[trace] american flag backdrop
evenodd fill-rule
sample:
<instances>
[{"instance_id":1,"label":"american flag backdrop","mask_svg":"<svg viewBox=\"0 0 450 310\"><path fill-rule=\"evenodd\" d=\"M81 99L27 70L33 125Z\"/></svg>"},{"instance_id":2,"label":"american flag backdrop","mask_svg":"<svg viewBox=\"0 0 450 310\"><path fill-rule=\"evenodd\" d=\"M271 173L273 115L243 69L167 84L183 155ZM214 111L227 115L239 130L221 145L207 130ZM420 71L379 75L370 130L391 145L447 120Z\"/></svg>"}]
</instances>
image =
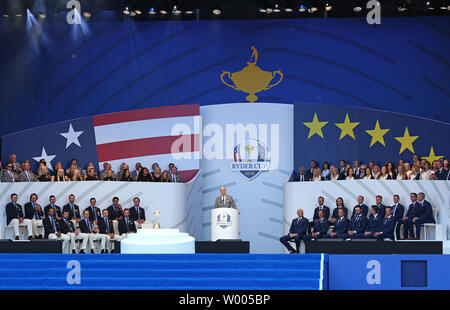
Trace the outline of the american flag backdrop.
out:
<instances>
[{"instance_id":1,"label":"american flag backdrop","mask_svg":"<svg viewBox=\"0 0 450 310\"><path fill-rule=\"evenodd\" d=\"M113 171L119 172L121 163L125 162L130 166L130 172L134 170L137 162L150 169L153 163L158 163L162 170L168 169L168 164L172 162L176 165L184 181L188 181L199 171L200 127L199 105L182 105L178 106L168 106L112 113L66 121L30 129L8 135L2 137L2 161L7 163L10 154L15 153L19 162L26 159L30 160L33 170L37 169L40 158L46 159L47 165L52 171L56 162L62 162L65 169L69 167L71 159L77 159L80 167L84 169L89 162L93 162L100 172L103 168L103 162L111 163ZM189 130L181 133L171 131L179 125ZM174 142L179 141L181 137L185 143L180 147L173 148Z\"/></svg>"}]
</instances>

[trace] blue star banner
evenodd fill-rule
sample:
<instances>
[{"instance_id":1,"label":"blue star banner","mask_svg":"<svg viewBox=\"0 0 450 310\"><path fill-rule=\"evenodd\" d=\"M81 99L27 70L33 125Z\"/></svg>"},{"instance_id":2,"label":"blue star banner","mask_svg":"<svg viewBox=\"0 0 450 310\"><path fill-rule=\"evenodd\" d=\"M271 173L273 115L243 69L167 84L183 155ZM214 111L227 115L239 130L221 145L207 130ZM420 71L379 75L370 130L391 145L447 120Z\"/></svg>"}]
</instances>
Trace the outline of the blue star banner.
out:
<instances>
[{"instance_id":1,"label":"blue star banner","mask_svg":"<svg viewBox=\"0 0 450 310\"><path fill-rule=\"evenodd\" d=\"M450 134L450 127L448 123L417 117L405 114L369 109L320 104L311 104L295 103L294 108L294 143L295 157L294 162L296 169L302 166L309 167L309 161L314 160L321 165L325 161L335 165L339 165L339 160L343 159L348 163L358 160L366 164L371 160L380 165L392 160L395 165L400 158L411 162L414 153L431 162L437 159L446 158L450 153L450 146L448 138Z\"/></svg>"}]
</instances>

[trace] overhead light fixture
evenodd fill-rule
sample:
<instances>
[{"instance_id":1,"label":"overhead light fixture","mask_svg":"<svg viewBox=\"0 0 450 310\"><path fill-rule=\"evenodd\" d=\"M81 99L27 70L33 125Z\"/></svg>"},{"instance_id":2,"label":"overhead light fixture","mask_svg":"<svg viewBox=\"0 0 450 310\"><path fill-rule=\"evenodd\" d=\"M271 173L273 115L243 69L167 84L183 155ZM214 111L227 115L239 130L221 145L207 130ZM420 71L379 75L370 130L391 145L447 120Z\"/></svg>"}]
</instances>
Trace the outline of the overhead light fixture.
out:
<instances>
[{"instance_id":1,"label":"overhead light fixture","mask_svg":"<svg viewBox=\"0 0 450 310\"><path fill-rule=\"evenodd\" d=\"M123 9L123 13L126 15L129 15L130 13L129 7L127 5L124 10Z\"/></svg>"},{"instance_id":2,"label":"overhead light fixture","mask_svg":"<svg viewBox=\"0 0 450 310\"><path fill-rule=\"evenodd\" d=\"M333 7L332 6L330 2L325 2L324 6L325 10L325 11L329 11L332 10Z\"/></svg>"},{"instance_id":3,"label":"overhead light fixture","mask_svg":"<svg viewBox=\"0 0 450 310\"><path fill-rule=\"evenodd\" d=\"M159 11L161 12L160 13L164 15L168 14L167 13L167 11L163 9Z\"/></svg>"},{"instance_id":4,"label":"overhead light fixture","mask_svg":"<svg viewBox=\"0 0 450 310\"><path fill-rule=\"evenodd\" d=\"M275 4L273 10L273 12L278 13L280 12L280 8L279 8L278 4Z\"/></svg>"},{"instance_id":5,"label":"overhead light fixture","mask_svg":"<svg viewBox=\"0 0 450 310\"><path fill-rule=\"evenodd\" d=\"M223 12L218 8L216 8L212 10L213 14L218 15L219 15Z\"/></svg>"},{"instance_id":6,"label":"overhead light fixture","mask_svg":"<svg viewBox=\"0 0 450 310\"><path fill-rule=\"evenodd\" d=\"M157 14L156 13L155 8L153 7L149 9L148 14L153 15Z\"/></svg>"},{"instance_id":7,"label":"overhead light fixture","mask_svg":"<svg viewBox=\"0 0 450 310\"><path fill-rule=\"evenodd\" d=\"M138 15L141 15L143 13L139 10L135 10L134 12Z\"/></svg>"},{"instance_id":8,"label":"overhead light fixture","mask_svg":"<svg viewBox=\"0 0 450 310\"><path fill-rule=\"evenodd\" d=\"M86 11L87 12L83 12L83 17L87 19L88 19L92 16L91 13Z\"/></svg>"},{"instance_id":9,"label":"overhead light fixture","mask_svg":"<svg viewBox=\"0 0 450 310\"><path fill-rule=\"evenodd\" d=\"M434 8L431 3L431 1L425 1L425 8L428 10L434 10Z\"/></svg>"},{"instance_id":10,"label":"overhead light fixture","mask_svg":"<svg viewBox=\"0 0 450 310\"><path fill-rule=\"evenodd\" d=\"M179 15L181 14L181 10L175 5L174 5L172 10L172 14L175 15Z\"/></svg>"},{"instance_id":11,"label":"overhead light fixture","mask_svg":"<svg viewBox=\"0 0 450 310\"><path fill-rule=\"evenodd\" d=\"M301 4L299 7L299 12L305 12L307 9L305 5Z\"/></svg>"}]
</instances>

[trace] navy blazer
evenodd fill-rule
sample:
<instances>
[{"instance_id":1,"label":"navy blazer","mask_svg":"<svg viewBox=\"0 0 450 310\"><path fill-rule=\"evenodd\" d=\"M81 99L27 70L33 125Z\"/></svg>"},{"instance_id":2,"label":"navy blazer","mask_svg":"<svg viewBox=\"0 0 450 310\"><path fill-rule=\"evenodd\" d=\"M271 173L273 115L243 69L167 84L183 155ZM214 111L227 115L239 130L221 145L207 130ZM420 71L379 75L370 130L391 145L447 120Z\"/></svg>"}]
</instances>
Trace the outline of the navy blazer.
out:
<instances>
[{"instance_id":1,"label":"navy blazer","mask_svg":"<svg viewBox=\"0 0 450 310\"><path fill-rule=\"evenodd\" d=\"M448 174L449 174L449 170L444 169L446 168L441 168L441 169L435 172L436 176L438 180L447 180Z\"/></svg>"},{"instance_id":2,"label":"navy blazer","mask_svg":"<svg viewBox=\"0 0 450 310\"><path fill-rule=\"evenodd\" d=\"M339 223L339 218L337 218L335 223L334 224L333 232L337 233L338 234L344 234L348 232L349 225L349 221L347 217L344 216L342 220Z\"/></svg>"},{"instance_id":3,"label":"navy blazer","mask_svg":"<svg viewBox=\"0 0 450 310\"><path fill-rule=\"evenodd\" d=\"M90 228L91 225L92 227L92 222L89 218L88 220L89 224L86 223L86 219L84 218L79 221L79 228L82 234L83 233L91 233Z\"/></svg>"},{"instance_id":4,"label":"navy blazer","mask_svg":"<svg viewBox=\"0 0 450 310\"><path fill-rule=\"evenodd\" d=\"M434 217L433 216L433 212L431 204L426 200L423 200L422 205L419 201L419 208L420 212L418 217L420 218L422 222L435 223Z\"/></svg>"},{"instance_id":5,"label":"navy blazer","mask_svg":"<svg viewBox=\"0 0 450 310\"><path fill-rule=\"evenodd\" d=\"M384 218L385 214L385 210L386 206L381 203L378 207L378 214L381 215L382 218Z\"/></svg>"},{"instance_id":6,"label":"navy blazer","mask_svg":"<svg viewBox=\"0 0 450 310\"><path fill-rule=\"evenodd\" d=\"M328 220L330 215L330 208L324 205L322 207L325 213L324 216L324 218ZM316 207L314 210L313 220L315 221L315 220L319 219L318 213L319 209L319 207Z\"/></svg>"},{"instance_id":7,"label":"navy blazer","mask_svg":"<svg viewBox=\"0 0 450 310\"><path fill-rule=\"evenodd\" d=\"M59 222L60 232L66 234L70 232L74 232L75 230L75 228L71 220L67 219L67 223L66 221L63 217Z\"/></svg>"},{"instance_id":8,"label":"navy blazer","mask_svg":"<svg viewBox=\"0 0 450 310\"><path fill-rule=\"evenodd\" d=\"M404 211L405 209L403 205L399 203L398 203L397 207L394 212L395 205L392 206L392 210L393 214L392 214L396 220L397 221L401 220L403 217Z\"/></svg>"},{"instance_id":9,"label":"navy blazer","mask_svg":"<svg viewBox=\"0 0 450 310\"><path fill-rule=\"evenodd\" d=\"M381 232L382 230L383 217L378 213L376 216L376 220L375 218L372 214L369 216L369 220L368 224L367 231L374 233L377 232Z\"/></svg>"},{"instance_id":10,"label":"navy blazer","mask_svg":"<svg viewBox=\"0 0 450 310\"><path fill-rule=\"evenodd\" d=\"M63 212L69 211L69 215L68 219L70 220L75 219L81 219L81 215L80 213L79 206L75 204L73 204L73 206L75 210L75 212L74 213L71 207L70 208L70 203L69 203L63 206Z\"/></svg>"},{"instance_id":11,"label":"navy blazer","mask_svg":"<svg viewBox=\"0 0 450 310\"><path fill-rule=\"evenodd\" d=\"M25 211L25 218L28 219L32 220L34 218L35 212L35 211L31 202L29 202L24 205ZM39 219L43 219L44 217L44 213L41 208L39 212L37 212L38 214Z\"/></svg>"},{"instance_id":12,"label":"navy blazer","mask_svg":"<svg viewBox=\"0 0 450 310\"><path fill-rule=\"evenodd\" d=\"M107 208L108 212L108 217L113 220L117 220L116 219L123 216L123 212L117 206L117 212L112 204Z\"/></svg>"},{"instance_id":13,"label":"navy blazer","mask_svg":"<svg viewBox=\"0 0 450 310\"><path fill-rule=\"evenodd\" d=\"M363 216L367 218L369 208L368 207L368 206L363 203L360 207L361 207L361 212ZM355 215L355 208L360 205L356 205L353 209L353 211L351 217L352 219Z\"/></svg>"},{"instance_id":14,"label":"navy blazer","mask_svg":"<svg viewBox=\"0 0 450 310\"><path fill-rule=\"evenodd\" d=\"M113 223L112 220L108 218L106 224L104 218L102 217L103 218L99 218L98 222L99 232L102 234L108 234L107 229L107 224L109 228L109 233L115 234L114 233Z\"/></svg>"},{"instance_id":15,"label":"navy blazer","mask_svg":"<svg viewBox=\"0 0 450 310\"><path fill-rule=\"evenodd\" d=\"M56 228L56 232L51 222L49 217L47 216L42 220L44 228L44 238L47 239L48 239L49 234L54 233L61 232L60 230L60 226L58 222L55 217L53 217L53 221L54 221Z\"/></svg>"},{"instance_id":16,"label":"navy blazer","mask_svg":"<svg viewBox=\"0 0 450 310\"><path fill-rule=\"evenodd\" d=\"M54 217L58 218L62 217L61 208L55 204L54 206L56 210L55 210L56 212L54 213ZM48 215L48 210L53 207L51 207L51 204L48 204L44 209L45 216L47 217Z\"/></svg>"},{"instance_id":17,"label":"navy blazer","mask_svg":"<svg viewBox=\"0 0 450 310\"><path fill-rule=\"evenodd\" d=\"M125 233L132 232L136 233L137 231L134 221L129 218L128 228L127 226L125 218L123 218L119 221L118 226L120 236L121 235Z\"/></svg>"},{"instance_id":18,"label":"navy blazer","mask_svg":"<svg viewBox=\"0 0 450 310\"><path fill-rule=\"evenodd\" d=\"M313 234L314 233L318 232L320 235L326 235L328 231L330 224L330 222L324 217L321 222L321 220L319 218L316 222L315 220L312 230Z\"/></svg>"},{"instance_id":19,"label":"navy blazer","mask_svg":"<svg viewBox=\"0 0 450 310\"><path fill-rule=\"evenodd\" d=\"M133 206L129 208L129 216L133 221L137 221L138 219L138 214L135 208L135 206ZM145 215L145 209L139 206L139 209L140 219L145 221L146 220Z\"/></svg>"},{"instance_id":20,"label":"navy blazer","mask_svg":"<svg viewBox=\"0 0 450 310\"><path fill-rule=\"evenodd\" d=\"M415 217L419 217L420 213L420 202L419 204L417 200L414 203L410 204L407 212L406 217L411 220L411 219Z\"/></svg>"},{"instance_id":21,"label":"navy blazer","mask_svg":"<svg viewBox=\"0 0 450 310\"><path fill-rule=\"evenodd\" d=\"M83 212L84 214L84 211L88 210L89 214L89 218L92 222L93 221L97 220L102 217L102 215L100 210L101 209L95 206L95 214L94 212L91 205L89 205Z\"/></svg>"},{"instance_id":22,"label":"navy blazer","mask_svg":"<svg viewBox=\"0 0 450 310\"><path fill-rule=\"evenodd\" d=\"M355 215L351 220L349 228L349 231L356 231L357 234L360 234L365 232L367 227L367 218L362 214L361 213L358 219L357 218Z\"/></svg>"},{"instance_id":23,"label":"navy blazer","mask_svg":"<svg viewBox=\"0 0 450 310\"><path fill-rule=\"evenodd\" d=\"M344 217L347 218L348 216L348 209L344 206L340 206L342 207L335 207L332 214L332 218L336 218L336 220L339 216L338 215L338 210L341 208L345 209L344 210Z\"/></svg>"},{"instance_id":24,"label":"navy blazer","mask_svg":"<svg viewBox=\"0 0 450 310\"><path fill-rule=\"evenodd\" d=\"M389 238L393 240L394 240L394 231L396 224L397 221L396 220L392 215L390 218L384 218L382 222L382 228L381 233L382 231L383 238Z\"/></svg>"},{"instance_id":25,"label":"navy blazer","mask_svg":"<svg viewBox=\"0 0 450 310\"><path fill-rule=\"evenodd\" d=\"M8 226L12 219L15 219L24 218L23 210L21 205L17 203L16 202L16 206L14 206L13 202L11 202L7 204L5 210L7 218L6 226L7 224Z\"/></svg>"},{"instance_id":26,"label":"navy blazer","mask_svg":"<svg viewBox=\"0 0 450 310\"><path fill-rule=\"evenodd\" d=\"M289 233L295 233L298 235L305 235L308 227L309 221L307 218L303 217L302 217L301 221L299 218L293 219L289 230Z\"/></svg>"}]
</instances>

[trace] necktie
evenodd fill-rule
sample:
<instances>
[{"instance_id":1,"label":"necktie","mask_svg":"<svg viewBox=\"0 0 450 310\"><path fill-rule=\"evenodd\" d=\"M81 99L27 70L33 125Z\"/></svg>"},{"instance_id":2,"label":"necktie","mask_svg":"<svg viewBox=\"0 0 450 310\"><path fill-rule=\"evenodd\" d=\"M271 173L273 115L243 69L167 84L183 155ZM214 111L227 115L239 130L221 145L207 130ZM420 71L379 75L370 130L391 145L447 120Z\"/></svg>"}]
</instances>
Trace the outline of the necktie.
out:
<instances>
[{"instance_id":1,"label":"necktie","mask_svg":"<svg viewBox=\"0 0 450 310\"><path fill-rule=\"evenodd\" d=\"M29 176L28 171L25 171L27 177L28 183L30 180Z\"/></svg>"},{"instance_id":2,"label":"necktie","mask_svg":"<svg viewBox=\"0 0 450 310\"><path fill-rule=\"evenodd\" d=\"M140 220L140 216L139 207L136 207L136 211L138 216L138 220Z\"/></svg>"},{"instance_id":3,"label":"necktie","mask_svg":"<svg viewBox=\"0 0 450 310\"><path fill-rule=\"evenodd\" d=\"M70 224L68 223L67 219L64 218L64 220L67 225L69 229L69 231L73 232L72 231L72 228Z\"/></svg>"},{"instance_id":4,"label":"necktie","mask_svg":"<svg viewBox=\"0 0 450 310\"><path fill-rule=\"evenodd\" d=\"M12 172L8 170L10 176L12 180L13 183L15 181L13 176Z\"/></svg>"},{"instance_id":5,"label":"necktie","mask_svg":"<svg viewBox=\"0 0 450 310\"><path fill-rule=\"evenodd\" d=\"M104 218L105 224L106 226L106 230L108 234L110 232L109 227L109 223L107 219L108 218Z\"/></svg>"},{"instance_id":6,"label":"necktie","mask_svg":"<svg viewBox=\"0 0 450 310\"><path fill-rule=\"evenodd\" d=\"M51 220L54 231L55 234L57 231L56 227L56 223L54 221L52 217L50 217L50 221Z\"/></svg>"},{"instance_id":7,"label":"necktie","mask_svg":"<svg viewBox=\"0 0 450 310\"><path fill-rule=\"evenodd\" d=\"M126 220L126 230L127 234L129 231L129 227L128 224L129 226L129 221L127 217Z\"/></svg>"},{"instance_id":8,"label":"necktie","mask_svg":"<svg viewBox=\"0 0 450 310\"><path fill-rule=\"evenodd\" d=\"M95 208L94 206L91 206L91 208L95 216L95 220L98 220Z\"/></svg>"}]
</instances>

